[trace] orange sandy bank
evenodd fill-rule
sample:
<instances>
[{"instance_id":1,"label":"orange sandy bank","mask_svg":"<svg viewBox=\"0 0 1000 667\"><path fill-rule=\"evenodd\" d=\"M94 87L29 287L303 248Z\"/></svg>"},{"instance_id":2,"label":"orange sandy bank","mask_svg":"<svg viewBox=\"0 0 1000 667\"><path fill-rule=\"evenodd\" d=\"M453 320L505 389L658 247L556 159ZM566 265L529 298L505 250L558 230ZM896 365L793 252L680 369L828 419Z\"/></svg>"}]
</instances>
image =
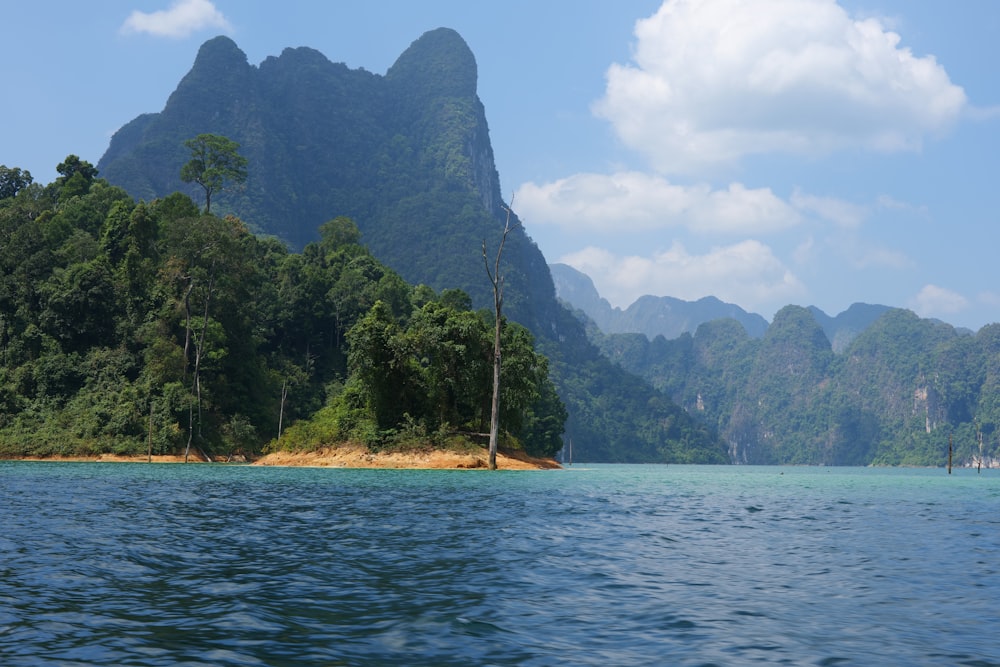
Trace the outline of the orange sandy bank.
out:
<instances>
[{"instance_id":1,"label":"orange sandy bank","mask_svg":"<svg viewBox=\"0 0 1000 667\"><path fill-rule=\"evenodd\" d=\"M432 450L417 452L394 452L372 453L362 447L352 446L333 447L311 452L278 452L265 455L253 462L254 465L271 466L292 466L401 469L485 469L487 465L487 452L462 453L442 450ZM499 469L558 469L560 465L552 459L531 458L522 452L497 452L497 465ZM16 460L68 462L122 462L147 463L147 455L127 456L112 454L100 454L91 456L16 457ZM152 463L184 463L184 455L152 455ZM188 463L205 463L204 459L192 452Z\"/></svg>"},{"instance_id":2,"label":"orange sandy bank","mask_svg":"<svg viewBox=\"0 0 1000 667\"><path fill-rule=\"evenodd\" d=\"M361 447L343 446L334 448L326 448L313 452L277 452L266 455L256 461L254 465L336 467L355 468L432 469L466 469L487 468L487 451L468 453L441 450L411 452L394 452L372 453ZM499 469L553 469L561 467L553 459L532 458L521 452L497 453L497 465Z\"/></svg>"}]
</instances>

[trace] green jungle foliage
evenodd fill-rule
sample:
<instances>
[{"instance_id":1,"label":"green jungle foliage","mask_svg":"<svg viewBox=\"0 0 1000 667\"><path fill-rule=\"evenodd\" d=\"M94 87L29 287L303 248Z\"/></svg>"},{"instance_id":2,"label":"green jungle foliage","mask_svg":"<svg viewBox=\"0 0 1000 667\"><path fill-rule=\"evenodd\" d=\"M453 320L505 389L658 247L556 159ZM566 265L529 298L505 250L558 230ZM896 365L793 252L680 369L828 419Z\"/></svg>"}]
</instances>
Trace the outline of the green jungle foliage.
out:
<instances>
[{"instance_id":1,"label":"green jungle foliage","mask_svg":"<svg viewBox=\"0 0 1000 667\"><path fill-rule=\"evenodd\" d=\"M181 452L190 446L213 456L258 453L272 439L281 447L311 448L351 439L382 448L399 442L444 444L473 441L488 428L492 366L492 314L470 310L471 300L462 291L412 287L360 245L359 228L348 218L336 218L320 226L320 238L293 254L278 240L253 236L238 218L203 214L191 198L178 192L145 204L99 177L92 165L72 155L57 168L61 176L47 187L32 183L28 173L1 166L0 244L0 456ZM508 447L523 447L529 454L551 456L559 450L566 413L549 378L547 359L535 352L533 337L523 326L505 324L501 424ZM279 439L279 423L293 424Z\"/></svg>"},{"instance_id":2,"label":"green jungle foliage","mask_svg":"<svg viewBox=\"0 0 1000 667\"><path fill-rule=\"evenodd\" d=\"M593 327L588 332L608 356L625 368L647 379L724 436L733 462L760 464L892 465L946 466L950 440L953 447L955 465L973 465L980 456L979 435L987 462L1000 460L1000 325L989 325L973 336L898 308L887 311L837 355L810 310L790 305L778 313L762 339L751 338L736 320L718 320L701 325L693 336L686 334L669 341L660 336L650 340L640 334L603 335Z\"/></svg>"},{"instance_id":3,"label":"green jungle foliage","mask_svg":"<svg viewBox=\"0 0 1000 667\"><path fill-rule=\"evenodd\" d=\"M320 239L319 225L340 215L355 220L372 255L410 283L427 285L439 292L454 288L468 293L475 308L492 306L492 293L483 265L482 244L494 253L505 226L504 205L483 106L476 93L477 66L471 50L456 32L442 28L426 33L413 43L383 76L332 62L312 48L288 49L254 67L231 39L220 37L207 41L161 112L142 115L119 129L99 164L101 174L135 198L151 201L177 191L203 194L179 179L179 168L191 157L183 142L203 133L223 135L238 143L247 160L247 179L237 187L225 188L211 195L212 212L237 215L255 233L271 236L308 255L307 245ZM608 361L587 339L582 326L558 302L545 258L520 225L507 239L503 256L505 283L504 316L528 329L547 358L561 399L569 412L564 440L573 439L576 460L726 463L725 447L716 435L655 389Z\"/></svg>"}]
</instances>

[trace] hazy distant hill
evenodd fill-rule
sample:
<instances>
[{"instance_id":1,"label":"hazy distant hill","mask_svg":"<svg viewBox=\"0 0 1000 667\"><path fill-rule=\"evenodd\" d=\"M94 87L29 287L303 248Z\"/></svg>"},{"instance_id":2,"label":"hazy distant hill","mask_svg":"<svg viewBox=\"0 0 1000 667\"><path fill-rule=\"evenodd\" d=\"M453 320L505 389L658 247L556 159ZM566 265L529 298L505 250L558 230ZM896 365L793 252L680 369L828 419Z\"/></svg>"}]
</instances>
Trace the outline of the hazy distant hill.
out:
<instances>
[{"instance_id":1,"label":"hazy distant hill","mask_svg":"<svg viewBox=\"0 0 1000 667\"><path fill-rule=\"evenodd\" d=\"M891 308L887 306L861 303L854 303L846 310L834 317L829 316L821 310L813 306L808 308L825 333L830 342L834 352L841 352L849 346L852 341Z\"/></svg>"},{"instance_id":2,"label":"hazy distant hill","mask_svg":"<svg viewBox=\"0 0 1000 667\"><path fill-rule=\"evenodd\" d=\"M651 339L660 334L668 339L675 338L685 332L693 333L700 324L716 319L731 318L740 322L752 337L762 337L768 326L767 320L758 314L748 313L737 305L725 303L714 297L706 297L694 302L686 301L667 296L642 296L624 310L611 306L609 302L601 297L588 276L565 264L551 264L550 268L558 297L586 313L604 333L642 333Z\"/></svg>"},{"instance_id":3,"label":"hazy distant hill","mask_svg":"<svg viewBox=\"0 0 1000 667\"><path fill-rule=\"evenodd\" d=\"M118 130L98 166L102 175L137 198L154 199L178 190L198 194L179 180L179 170L188 157L182 141L201 133L222 134L238 142L249 161L249 179L243 188L213 198L213 213L235 213L257 231L279 237L296 249L318 237L317 226L341 214L354 219L372 253L412 283L467 290L478 307L492 301L481 255L484 240L494 253L504 224L504 210L485 112L476 92L477 68L473 53L455 31L443 28L425 33L402 54L384 76L345 67L308 48L288 49L254 67L233 41L221 36L203 44L193 65L159 113L144 114ZM573 439L575 456L581 460L642 461L725 461L724 448L711 432L647 384L609 363L587 339L582 326L558 301L545 259L521 227L510 236L504 253L506 279L505 314L531 329L551 363L554 378L570 413L566 436Z\"/></svg>"},{"instance_id":4,"label":"hazy distant hill","mask_svg":"<svg viewBox=\"0 0 1000 667\"><path fill-rule=\"evenodd\" d=\"M701 324L718 319L733 319L740 323L751 337L758 338L764 336L768 327L768 321L759 314L749 313L736 305L725 303L711 296L692 302L665 296L642 296L624 310L613 306L600 295L590 278L585 274L565 264L551 264L550 268L555 286L557 297L583 312L606 334L623 333L641 333L652 339L659 335L667 339L676 338L684 333L693 334ZM841 352L861 333L891 307L856 302L845 311L833 317L813 306L808 308L829 340L835 352Z\"/></svg>"},{"instance_id":5,"label":"hazy distant hill","mask_svg":"<svg viewBox=\"0 0 1000 667\"><path fill-rule=\"evenodd\" d=\"M736 463L861 465L882 464L943 465L951 439L967 463L974 454L978 428L984 433L984 453L988 462L1000 453L1000 370L994 360L1000 358L1000 326L986 327L976 334L886 306L857 303L833 318L816 307L786 306L770 322L712 298L692 302L660 297L642 297L623 312L601 298L589 277L567 266L551 265L558 295L589 323L588 333L608 358L660 388L684 408L718 430L728 444L729 459ZM763 331L753 331L763 321Z\"/></svg>"}]
</instances>

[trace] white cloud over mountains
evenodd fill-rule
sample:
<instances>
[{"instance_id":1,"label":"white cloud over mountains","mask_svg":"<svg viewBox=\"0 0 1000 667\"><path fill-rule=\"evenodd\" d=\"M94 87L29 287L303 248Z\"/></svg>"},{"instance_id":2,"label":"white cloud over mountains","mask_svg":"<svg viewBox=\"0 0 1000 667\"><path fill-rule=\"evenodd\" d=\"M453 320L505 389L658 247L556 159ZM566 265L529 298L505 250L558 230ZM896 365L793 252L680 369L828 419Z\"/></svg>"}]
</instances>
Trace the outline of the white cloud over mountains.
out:
<instances>
[{"instance_id":1,"label":"white cloud over mountains","mask_svg":"<svg viewBox=\"0 0 1000 667\"><path fill-rule=\"evenodd\" d=\"M954 291L932 284L926 284L914 298L909 305L918 315L925 317L931 317L961 312L969 306L969 300Z\"/></svg>"},{"instance_id":2,"label":"white cloud over mountains","mask_svg":"<svg viewBox=\"0 0 1000 667\"><path fill-rule=\"evenodd\" d=\"M769 188L748 188L739 182L722 189L714 189L704 182L693 185L678 185L659 175L630 171L610 174L580 173L545 184L525 183L515 193L519 214L532 224L556 225L565 229L620 234L651 231L684 230L697 234L722 236L769 235L793 228L809 217L845 229L858 229L875 211L892 208L901 209L913 208L884 196L869 206L834 197L813 195L796 188L787 200L778 196Z\"/></svg>"},{"instance_id":3,"label":"white cloud over mountains","mask_svg":"<svg viewBox=\"0 0 1000 667\"><path fill-rule=\"evenodd\" d=\"M736 163L745 155L775 152L819 156L844 149L891 151L919 149L926 135L941 132L954 123L968 103L963 89L953 84L933 56L918 57L899 45L900 37L873 18L854 20L833 0L667 0L653 16L636 22L633 62L609 67L605 96L595 104L595 113L609 121L624 144L644 155L655 169L668 174L699 173Z\"/></svg>"},{"instance_id":4,"label":"white cloud over mountains","mask_svg":"<svg viewBox=\"0 0 1000 667\"><path fill-rule=\"evenodd\" d=\"M721 190L714 190L706 183L688 186L674 184L660 176L632 171L606 175L590 173L578 174L546 184L526 183L519 188L515 196L519 210L527 219L540 224L553 224L569 228L602 231L626 232L686 227L694 232L739 234L771 232L793 226L801 220L798 212L767 188L750 189L739 183L734 183Z\"/></svg>"},{"instance_id":5,"label":"white cloud over mountains","mask_svg":"<svg viewBox=\"0 0 1000 667\"><path fill-rule=\"evenodd\" d=\"M786 170L770 188L712 181L738 170L750 156L781 156L777 163L792 166L804 158L814 170L824 157L843 152L858 156L920 150L926 140L943 135L971 109L965 94L932 55L917 56L878 18L853 18L834 0L665 0L654 15L636 21L631 62L608 67L604 96L593 104L594 115L607 121L620 142L647 162L648 170L574 174L546 183L524 183L516 192L518 215L532 227L550 226L562 231L560 260L590 275L604 297L623 308L645 293L691 299L712 295L767 314L797 298L809 300L811 291L790 267L813 280L826 281L844 269L899 272L915 268L906 253L864 235L893 216L920 214L919 208L886 196L861 204L845 196L806 192ZM961 304L954 296L928 289L921 297L921 304ZM594 245L576 251L570 244L578 231ZM692 237L717 239L722 244L708 249ZM752 177L759 182L776 176L757 171Z\"/></svg>"},{"instance_id":6,"label":"white cloud over mountains","mask_svg":"<svg viewBox=\"0 0 1000 667\"><path fill-rule=\"evenodd\" d=\"M212 28L229 32L233 29L229 22L210 0L176 0L168 9L151 12L132 11L119 30L124 34L145 33L159 37L184 38L203 29Z\"/></svg>"},{"instance_id":7,"label":"white cloud over mountains","mask_svg":"<svg viewBox=\"0 0 1000 667\"><path fill-rule=\"evenodd\" d=\"M601 276L600 293L614 305L625 308L643 294L667 295L692 301L711 294L725 301L753 307L774 303L787 303L803 295L805 289L798 278L776 257L768 246L753 240L747 240L729 246L717 247L704 254L690 254L681 243L675 241L667 250L647 256L623 256L595 247L589 247L561 258L560 262L568 264L592 277ZM670 285L669 292L650 290L653 285Z\"/></svg>"}]
</instances>

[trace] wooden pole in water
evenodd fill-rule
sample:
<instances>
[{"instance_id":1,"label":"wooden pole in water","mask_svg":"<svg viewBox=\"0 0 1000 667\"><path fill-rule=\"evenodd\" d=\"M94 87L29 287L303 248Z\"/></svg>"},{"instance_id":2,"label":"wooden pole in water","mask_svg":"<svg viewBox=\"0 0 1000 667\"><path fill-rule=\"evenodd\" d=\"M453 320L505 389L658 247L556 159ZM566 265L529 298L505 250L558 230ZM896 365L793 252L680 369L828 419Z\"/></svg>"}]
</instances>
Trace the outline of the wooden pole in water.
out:
<instances>
[{"instance_id":1,"label":"wooden pole in water","mask_svg":"<svg viewBox=\"0 0 1000 667\"><path fill-rule=\"evenodd\" d=\"M150 409L148 427L148 434L147 457L147 463L151 463L152 437L153 413L153 402L151 397L150 400Z\"/></svg>"},{"instance_id":2,"label":"wooden pole in water","mask_svg":"<svg viewBox=\"0 0 1000 667\"><path fill-rule=\"evenodd\" d=\"M977 425L977 433L979 448L979 457L977 467L977 474L981 474L981 470L983 455L983 438L981 428Z\"/></svg>"},{"instance_id":3,"label":"wooden pole in water","mask_svg":"<svg viewBox=\"0 0 1000 667\"><path fill-rule=\"evenodd\" d=\"M952 471L952 454L953 450L952 443L952 437L950 434L949 437L948 462L947 468L949 476Z\"/></svg>"}]
</instances>

